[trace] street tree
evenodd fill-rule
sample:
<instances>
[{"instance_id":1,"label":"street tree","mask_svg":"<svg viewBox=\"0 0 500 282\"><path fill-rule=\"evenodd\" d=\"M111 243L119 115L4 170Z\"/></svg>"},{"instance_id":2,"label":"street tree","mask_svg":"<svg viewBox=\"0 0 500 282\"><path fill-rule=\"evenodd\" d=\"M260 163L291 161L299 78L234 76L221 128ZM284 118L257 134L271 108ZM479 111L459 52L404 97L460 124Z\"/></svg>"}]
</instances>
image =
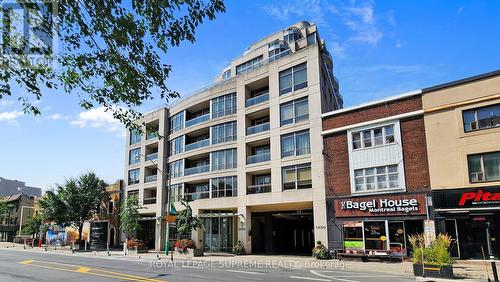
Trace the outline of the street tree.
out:
<instances>
[{"instance_id":1,"label":"street tree","mask_svg":"<svg viewBox=\"0 0 500 282\"><path fill-rule=\"evenodd\" d=\"M132 236L134 236L141 227L139 223L140 215L138 210L141 208L139 202L138 197L134 195L132 196L128 196L121 207L120 216L120 229L125 233L126 239L124 247L125 251L128 244L128 239Z\"/></svg>"},{"instance_id":2,"label":"street tree","mask_svg":"<svg viewBox=\"0 0 500 282\"><path fill-rule=\"evenodd\" d=\"M184 237L188 237L193 230L203 229L204 225L202 221L198 218L193 216L192 209L189 204L189 202L185 199L181 199L181 205L183 206L183 210L180 211L177 216L177 232L179 236Z\"/></svg>"},{"instance_id":3,"label":"street tree","mask_svg":"<svg viewBox=\"0 0 500 282\"><path fill-rule=\"evenodd\" d=\"M75 179L71 178L67 180L61 185L57 185L56 191L48 191L45 197L40 201L40 205L44 212L44 215L47 220L53 221L64 226L73 226L77 227L79 232L77 241L81 240L84 222L90 219L100 211L100 206L103 201L109 200L109 195L106 191L107 184L92 172L82 174L82 175Z\"/></svg>"},{"instance_id":4,"label":"street tree","mask_svg":"<svg viewBox=\"0 0 500 282\"><path fill-rule=\"evenodd\" d=\"M32 235L40 234L41 232L42 225L43 221L43 217L42 214L37 214L28 218L25 223L22 227L21 232L21 234L26 235Z\"/></svg>"}]
</instances>

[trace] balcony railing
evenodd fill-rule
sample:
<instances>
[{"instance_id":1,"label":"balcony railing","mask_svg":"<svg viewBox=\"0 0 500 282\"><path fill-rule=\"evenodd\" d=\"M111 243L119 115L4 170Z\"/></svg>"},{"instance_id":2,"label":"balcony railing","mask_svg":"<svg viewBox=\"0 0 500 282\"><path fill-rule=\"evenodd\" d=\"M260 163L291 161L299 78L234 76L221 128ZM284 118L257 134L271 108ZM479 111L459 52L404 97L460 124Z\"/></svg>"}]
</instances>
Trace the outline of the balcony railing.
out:
<instances>
[{"instance_id":1,"label":"balcony railing","mask_svg":"<svg viewBox=\"0 0 500 282\"><path fill-rule=\"evenodd\" d=\"M148 198L144 198L143 200L143 204L145 205L152 204L156 204L156 197L152 197Z\"/></svg>"},{"instance_id":2,"label":"balcony railing","mask_svg":"<svg viewBox=\"0 0 500 282\"><path fill-rule=\"evenodd\" d=\"M298 156L301 155L309 154L310 152L310 147L306 147L304 148L300 148L293 150L287 151L283 151L282 153L282 157Z\"/></svg>"},{"instance_id":3,"label":"balcony railing","mask_svg":"<svg viewBox=\"0 0 500 282\"><path fill-rule=\"evenodd\" d=\"M185 124L185 126L186 128L209 120L210 118L210 114L208 113L203 115L202 115L186 121Z\"/></svg>"},{"instance_id":4,"label":"balcony railing","mask_svg":"<svg viewBox=\"0 0 500 282\"><path fill-rule=\"evenodd\" d=\"M150 175L145 177L145 180L146 184L148 182L152 182L157 181L157 175Z\"/></svg>"},{"instance_id":5,"label":"balcony railing","mask_svg":"<svg viewBox=\"0 0 500 282\"><path fill-rule=\"evenodd\" d=\"M184 175L189 175L201 173L210 171L209 170L209 165L201 165L203 166L199 166L188 168L187 167L184 171Z\"/></svg>"},{"instance_id":6,"label":"balcony railing","mask_svg":"<svg viewBox=\"0 0 500 282\"><path fill-rule=\"evenodd\" d=\"M261 153L263 154L252 155L247 157L247 164L251 164L260 162L269 161L270 159L270 153Z\"/></svg>"},{"instance_id":7,"label":"balcony railing","mask_svg":"<svg viewBox=\"0 0 500 282\"><path fill-rule=\"evenodd\" d=\"M209 140L208 138L200 141L199 141L188 144L185 145L185 151L188 151L204 147L209 145Z\"/></svg>"},{"instance_id":8,"label":"balcony railing","mask_svg":"<svg viewBox=\"0 0 500 282\"><path fill-rule=\"evenodd\" d=\"M250 98L246 100L246 107L249 107L258 104L262 103L269 100L269 95L267 91L265 94L263 94Z\"/></svg>"},{"instance_id":9,"label":"balcony railing","mask_svg":"<svg viewBox=\"0 0 500 282\"><path fill-rule=\"evenodd\" d=\"M146 155L146 159L147 161L156 160L158 157L158 152L154 152L156 153L153 153Z\"/></svg>"},{"instance_id":10,"label":"balcony railing","mask_svg":"<svg viewBox=\"0 0 500 282\"><path fill-rule=\"evenodd\" d=\"M251 126L247 128L247 135L255 134L260 132L269 131L270 127L270 123L268 122L269 123L258 124L260 125Z\"/></svg>"},{"instance_id":11,"label":"balcony railing","mask_svg":"<svg viewBox=\"0 0 500 282\"><path fill-rule=\"evenodd\" d=\"M148 140L153 139L158 137L157 132L155 131L151 132L148 132L146 135L146 140Z\"/></svg>"},{"instance_id":12,"label":"balcony railing","mask_svg":"<svg viewBox=\"0 0 500 282\"><path fill-rule=\"evenodd\" d=\"M189 193L185 194L185 199L189 200L187 201L192 201L200 199L205 199L210 198L210 192L208 191L202 191L204 192L199 192Z\"/></svg>"},{"instance_id":13,"label":"balcony railing","mask_svg":"<svg viewBox=\"0 0 500 282\"><path fill-rule=\"evenodd\" d=\"M256 185L249 185L247 188L247 194L251 194L266 193L271 192L271 184L260 184Z\"/></svg>"}]
</instances>

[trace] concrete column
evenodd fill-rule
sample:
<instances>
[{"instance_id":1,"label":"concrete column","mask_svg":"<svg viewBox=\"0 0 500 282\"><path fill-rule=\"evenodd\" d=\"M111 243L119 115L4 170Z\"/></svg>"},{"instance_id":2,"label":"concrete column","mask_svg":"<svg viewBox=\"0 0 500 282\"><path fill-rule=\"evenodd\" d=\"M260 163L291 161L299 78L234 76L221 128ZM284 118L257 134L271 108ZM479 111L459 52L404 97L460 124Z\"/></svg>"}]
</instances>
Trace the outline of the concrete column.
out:
<instances>
[{"instance_id":1,"label":"concrete column","mask_svg":"<svg viewBox=\"0 0 500 282\"><path fill-rule=\"evenodd\" d=\"M250 235L251 229L251 213L250 209L245 206L239 206L238 209L238 229L237 227L238 233L238 240L242 241L245 247L246 254L250 254L252 251L251 246L252 248L252 239Z\"/></svg>"}]
</instances>

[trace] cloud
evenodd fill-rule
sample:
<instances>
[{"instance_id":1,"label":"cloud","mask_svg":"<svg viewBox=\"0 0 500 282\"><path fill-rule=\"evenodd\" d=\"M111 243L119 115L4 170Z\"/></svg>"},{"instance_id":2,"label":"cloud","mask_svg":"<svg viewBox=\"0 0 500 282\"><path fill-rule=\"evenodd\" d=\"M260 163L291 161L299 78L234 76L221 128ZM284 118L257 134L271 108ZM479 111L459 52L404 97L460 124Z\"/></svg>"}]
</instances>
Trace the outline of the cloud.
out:
<instances>
[{"instance_id":1,"label":"cloud","mask_svg":"<svg viewBox=\"0 0 500 282\"><path fill-rule=\"evenodd\" d=\"M74 126L81 128L94 128L103 129L109 132L119 132L121 137L124 131L124 126L120 122L120 121L114 118L111 111L106 111L106 108L101 106L101 107L96 108L85 111L79 113L78 117L74 120L69 123Z\"/></svg>"},{"instance_id":2,"label":"cloud","mask_svg":"<svg viewBox=\"0 0 500 282\"><path fill-rule=\"evenodd\" d=\"M5 105L5 107L14 105L16 102L17 101L9 100L0 100L0 106L4 107Z\"/></svg>"},{"instance_id":3,"label":"cloud","mask_svg":"<svg viewBox=\"0 0 500 282\"><path fill-rule=\"evenodd\" d=\"M457 13L461 13L463 10L463 6L459 6L458 10L457 8Z\"/></svg>"},{"instance_id":4,"label":"cloud","mask_svg":"<svg viewBox=\"0 0 500 282\"><path fill-rule=\"evenodd\" d=\"M18 124L17 119L23 115L23 112L14 110L15 111L7 112L0 112L0 122L4 121L13 124Z\"/></svg>"},{"instance_id":5,"label":"cloud","mask_svg":"<svg viewBox=\"0 0 500 282\"><path fill-rule=\"evenodd\" d=\"M55 113L51 115L45 117L46 119L55 120L62 120L60 119L67 120L71 118L68 116L64 116L58 113Z\"/></svg>"},{"instance_id":6,"label":"cloud","mask_svg":"<svg viewBox=\"0 0 500 282\"><path fill-rule=\"evenodd\" d=\"M270 16L282 21L289 22L292 17L297 17L314 21L316 23L321 25L325 24L324 17L323 9L321 0L296 0L292 1L288 1L281 4L275 5L277 4L266 5L262 7L265 12Z\"/></svg>"},{"instance_id":7,"label":"cloud","mask_svg":"<svg viewBox=\"0 0 500 282\"><path fill-rule=\"evenodd\" d=\"M371 45L376 45L384 35L377 23L377 18L375 15L373 2L366 1L358 5L357 1L353 1L348 5L342 5L329 10L340 16L344 24L352 31L352 35L348 39L349 41L353 41ZM391 21L394 21L393 16Z\"/></svg>"},{"instance_id":8,"label":"cloud","mask_svg":"<svg viewBox=\"0 0 500 282\"><path fill-rule=\"evenodd\" d=\"M396 48L400 48L407 42L402 42L402 41L398 39L396 42L395 46Z\"/></svg>"}]
</instances>

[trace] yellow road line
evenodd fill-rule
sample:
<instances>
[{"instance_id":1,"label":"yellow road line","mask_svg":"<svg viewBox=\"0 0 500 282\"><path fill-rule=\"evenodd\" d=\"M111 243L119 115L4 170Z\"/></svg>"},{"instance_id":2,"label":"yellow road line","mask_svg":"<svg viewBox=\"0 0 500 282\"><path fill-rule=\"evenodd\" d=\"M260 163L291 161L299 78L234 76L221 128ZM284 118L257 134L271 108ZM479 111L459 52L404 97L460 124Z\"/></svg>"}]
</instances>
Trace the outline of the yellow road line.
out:
<instances>
[{"instance_id":1,"label":"yellow road line","mask_svg":"<svg viewBox=\"0 0 500 282\"><path fill-rule=\"evenodd\" d=\"M26 260L19 262L21 264L62 271L73 272L90 275L102 276L103 277L113 278L130 281L135 281L158 282L165 282L165 280L161 280L133 275L117 272L102 269L94 268L90 268L76 265L45 261ZM58 266L52 266L56 264Z\"/></svg>"}]
</instances>

